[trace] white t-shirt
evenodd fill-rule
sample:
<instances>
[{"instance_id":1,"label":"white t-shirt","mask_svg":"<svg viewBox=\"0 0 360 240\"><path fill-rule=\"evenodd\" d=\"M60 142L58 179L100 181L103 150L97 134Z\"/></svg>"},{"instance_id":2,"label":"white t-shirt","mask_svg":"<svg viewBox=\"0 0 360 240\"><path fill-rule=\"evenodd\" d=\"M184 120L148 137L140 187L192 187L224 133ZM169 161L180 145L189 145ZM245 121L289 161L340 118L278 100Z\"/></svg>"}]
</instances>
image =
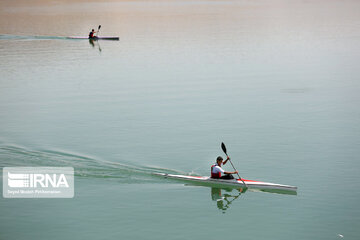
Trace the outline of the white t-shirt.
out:
<instances>
[{"instance_id":1,"label":"white t-shirt","mask_svg":"<svg viewBox=\"0 0 360 240\"><path fill-rule=\"evenodd\" d=\"M212 170L212 173L216 173L215 174L220 172L220 173L224 174L225 171L219 166L217 165L215 165Z\"/></svg>"}]
</instances>

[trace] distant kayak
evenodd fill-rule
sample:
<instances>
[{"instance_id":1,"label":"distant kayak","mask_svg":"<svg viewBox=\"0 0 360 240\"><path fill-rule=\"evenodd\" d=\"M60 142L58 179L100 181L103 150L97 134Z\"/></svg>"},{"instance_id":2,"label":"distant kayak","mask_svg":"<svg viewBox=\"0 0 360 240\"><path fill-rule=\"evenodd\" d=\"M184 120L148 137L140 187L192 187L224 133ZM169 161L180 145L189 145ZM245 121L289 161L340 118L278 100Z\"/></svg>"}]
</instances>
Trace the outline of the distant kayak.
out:
<instances>
[{"instance_id":1,"label":"distant kayak","mask_svg":"<svg viewBox=\"0 0 360 240\"><path fill-rule=\"evenodd\" d=\"M221 179L216 179L208 177L198 176L176 175L172 174L158 173L154 173L155 175L162 176L168 178L175 179L188 182L198 183L203 185L207 185L219 187L241 188L246 187L240 179L233 179L229 180ZM252 189L257 189L261 191L267 191L271 192L271 190L275 190L289 192L293 192L287 194L296 194L297 189L298 188L294 186L278 184L266 182L242 179L245 183L247 188Z\"/></svg>"},{"instance_id":2,"label":"distant kayak","mask_svg":"<svg viewBox=\"0 0 360 240\"><path fill-rule=\"evenodd\" d=\"M66 38L71 39L82 39L97 40L110 40L119 41L119 37L113 36L109 36L93 37L93 38L78 36L70 36Z\"/></svg>"}]
</instances>

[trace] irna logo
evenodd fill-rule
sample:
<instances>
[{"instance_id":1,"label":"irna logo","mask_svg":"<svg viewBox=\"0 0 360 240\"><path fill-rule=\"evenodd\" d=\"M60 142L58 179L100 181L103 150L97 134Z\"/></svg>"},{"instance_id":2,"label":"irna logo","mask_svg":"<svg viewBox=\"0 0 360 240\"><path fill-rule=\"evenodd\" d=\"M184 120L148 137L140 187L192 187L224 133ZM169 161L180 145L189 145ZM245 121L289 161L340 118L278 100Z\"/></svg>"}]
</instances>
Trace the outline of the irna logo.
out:
<instances>
[{"instance_id":1,"label":"irna logo","mask_svg":"<svg viewBox=\"0 0 360 240\"><path fill-rule=\"evenodd\" d=\"M50 186L51 187L57 188L62 187L69 187L69 185L64 174L30 174L12 173L8 172L8 186L14 188L35 188L39 187L46 188Z\"/></svg>"},{"instance_id":2,"label":"irna logo","mask_svg":"<svg viewBox=\"0 0 360 240\"><path fill-rule=\"evenodd\" d=\"M6 198L72 198L74 195L74 169L71 167L5 167L3 170L3 196Z\"/></svg>"}]
</instances>

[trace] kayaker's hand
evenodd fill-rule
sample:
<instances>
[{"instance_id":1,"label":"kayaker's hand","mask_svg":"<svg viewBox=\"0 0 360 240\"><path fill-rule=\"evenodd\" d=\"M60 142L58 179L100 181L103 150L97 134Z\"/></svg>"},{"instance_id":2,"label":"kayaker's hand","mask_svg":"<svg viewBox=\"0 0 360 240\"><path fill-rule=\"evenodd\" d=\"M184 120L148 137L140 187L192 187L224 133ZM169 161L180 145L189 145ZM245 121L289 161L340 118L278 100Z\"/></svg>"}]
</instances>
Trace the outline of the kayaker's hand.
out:
<instances>
[{"instance_id":1,"label":"kayaker's hand","mask_svg":"<svg viewBox=\"0 0 360 240\"><path fill-rule=\"evenodd\" d=\"M238 171L235 171L234 174L238 174Z\"/></svg>"},{"instance_id":2,"label":"kayaker's hand","mask_svg":"<svg viewBox=\"0 0 360 240\"><path fill-rule=\"evenodd\" d=\"M230 157L228 155L226 161L230 160Z\"/></svg>"}]
</instances>

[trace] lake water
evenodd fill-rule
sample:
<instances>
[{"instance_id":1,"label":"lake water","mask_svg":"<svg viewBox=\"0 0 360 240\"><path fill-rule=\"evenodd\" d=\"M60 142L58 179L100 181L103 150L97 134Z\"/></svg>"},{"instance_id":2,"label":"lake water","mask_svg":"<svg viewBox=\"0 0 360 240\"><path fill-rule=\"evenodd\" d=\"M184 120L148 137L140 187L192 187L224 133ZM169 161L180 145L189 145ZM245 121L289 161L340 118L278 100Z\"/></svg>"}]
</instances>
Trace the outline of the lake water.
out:
<instances>
[{"instance_id":1,"label":"lake water","mask_svg":"<svg viewBox=\"0 0 360 240\"><path fill-rule=\"evenodd\" d=\"M360 1L290 1L283 0L235 1L177 0L123 1L49 1L1 0L0 6L0 167L31 166L65 166L75 168L75 197L71 199L0 199L0 239L228 239L358 239L360 234L359 182L360 157L360 14ZM209 187L190 186L153 176L153 172L184 174L209 175L210 167L218 155L224 156L219 145L223 141L241 176L250 179L298 186L297 196L249 191L242 193L221 189L222 199L214 198L218 191ZM85 36L101 23L100 35L120 36L120 41L68 40L66 36ZM227 164L224 168L232 172L231 166Z\"/></svg>"}]
</instances>

